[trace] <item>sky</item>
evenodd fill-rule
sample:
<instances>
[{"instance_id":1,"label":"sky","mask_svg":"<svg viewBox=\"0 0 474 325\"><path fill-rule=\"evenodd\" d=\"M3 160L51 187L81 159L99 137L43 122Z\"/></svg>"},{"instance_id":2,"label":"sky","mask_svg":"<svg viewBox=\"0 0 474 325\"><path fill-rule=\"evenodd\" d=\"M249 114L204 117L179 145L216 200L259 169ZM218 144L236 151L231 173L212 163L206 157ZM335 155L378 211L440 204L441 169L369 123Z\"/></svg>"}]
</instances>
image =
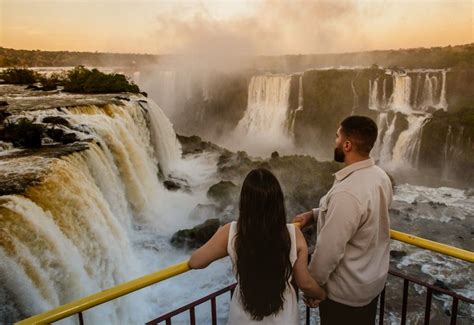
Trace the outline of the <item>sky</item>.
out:
<instances>
[{"instance_id":1,"label":"sky","mask_svg":"<svg viewBox=\"0 0 474 325\"><path fill-rule=\"evenodd\" d=\"M0 0L0 47L24 49L56 50L164 54L201 54L218 52L249 55L268 55L353 52L367 50L441 46L473 43L473 1L469 0L291 0L284 1L274 0L203 0L199 1L167 0Z\"/></svg>"}]
</instances>

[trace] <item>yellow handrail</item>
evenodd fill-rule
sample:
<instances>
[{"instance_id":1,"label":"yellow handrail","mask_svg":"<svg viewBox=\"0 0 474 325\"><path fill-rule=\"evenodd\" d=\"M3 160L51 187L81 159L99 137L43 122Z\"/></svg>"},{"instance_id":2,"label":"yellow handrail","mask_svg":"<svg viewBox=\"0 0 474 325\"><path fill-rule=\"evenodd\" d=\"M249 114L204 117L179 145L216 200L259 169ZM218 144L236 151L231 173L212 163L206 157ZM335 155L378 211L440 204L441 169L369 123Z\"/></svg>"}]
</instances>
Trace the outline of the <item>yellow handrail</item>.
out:
<instances>
[{"instance_id":1,"label":"yellow handrail","mask_svg":"<svg viewBox=\"0 0 474 325\"><path fill-rule=\"evenodd\" d=\"M71 302L51 310L16 323L17 325L32 324L48 324L65 318L114 299L151 285L188 271L189 269L188 262L184 261L161 270L122 284L116 286L80 299Z\"/></svg>"},{"instance_id":2,"label":"yellow handrail","mask_svg":"<svg viewBox=\"0 0 474 325\"><path fill-rule=\"evenodd\" d=\"M409 244L432 251L457 258L469 262L474 263L474 252L469 251L455 247L433 241L394 230L391 230L390 233L392 239L400 241Z\"/></svg>"},{"instance_id":3,"label":"yellow handrail","mask_svg":"<svg viewBox=\"0 0 474 325\"><path fill-rule=\"evenodd\" d=\"M103 291L71 302L46 312L18 322L16 325L49 324L73 315L114 299L175 276L189 271L188 261L184 261L161 270ZM474 252L469 251L436 242L394 230L390 230L390 234L392 239L426 249L473 263L474 263Z\"/></svg>"}]
</instances>

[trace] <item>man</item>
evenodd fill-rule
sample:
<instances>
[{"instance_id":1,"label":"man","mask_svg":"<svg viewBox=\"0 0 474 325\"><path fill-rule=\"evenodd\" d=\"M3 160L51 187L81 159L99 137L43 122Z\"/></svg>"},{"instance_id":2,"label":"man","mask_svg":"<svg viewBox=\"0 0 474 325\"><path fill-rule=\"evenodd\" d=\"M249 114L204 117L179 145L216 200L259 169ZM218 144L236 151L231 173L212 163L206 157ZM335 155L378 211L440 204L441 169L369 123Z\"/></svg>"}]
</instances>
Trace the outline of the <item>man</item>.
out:
<instances>
[{"instance_id":1,"label":"man","mask_svg":"<svg viewBox=\"0 0 474 325\"><path fill-rule=\"evenodd\" d=\"M337 131L336 136L334 160L344 163L345 167L336 173L334 185L320 201L319 208L296 216L292 222L299 222L303 227L313 223L317 218L317 242L309 267L310 274L326 289L328 298L319 304L322 325L357 324L374 324L378 297L385 285L389 264L389 218L388 209L392 199L392 187L388 175L380 168L375 165L369 154L377 138L377 126L370 118L362 116L350 116L343 121ZM308 299L307 304L315 307L318 302Z\"/></svg>"}]
</instances>

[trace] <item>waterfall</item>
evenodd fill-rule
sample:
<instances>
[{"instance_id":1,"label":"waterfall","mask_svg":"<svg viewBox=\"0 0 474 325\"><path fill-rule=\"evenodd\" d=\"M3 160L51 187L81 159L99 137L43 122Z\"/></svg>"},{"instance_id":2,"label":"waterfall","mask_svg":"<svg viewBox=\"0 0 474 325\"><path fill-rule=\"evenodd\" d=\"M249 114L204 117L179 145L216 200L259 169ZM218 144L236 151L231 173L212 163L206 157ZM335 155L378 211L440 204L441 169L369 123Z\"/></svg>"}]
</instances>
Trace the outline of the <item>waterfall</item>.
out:
<instances>
[{"instance_id":1,"label":"waterfall","mask_svg":"<svg viewBox=\"0 0 474 325\"><path fill-rule=\"evenodd\" d=\"M377 139L373 147L371 154L375 159L380 159L381 153L381 151L383 147L383 137L384 135L387 131L389 127L388 122L388 116L386 112L382 113L380 113L377 118L377 124L378 132Z\"/></svg>"},{"instance_id":2,"label":"waterfall","mask_svg":"<svg viewBox=\"0 0 474 325\"><path fill-rule=\"evenodd\" d=\"M436 106L437 109L442 109L445 111L447 111L448 105L446 98L446 70L443 70L442 73L442 82L440 98L439 102Z\"/></svg>"},{"instance_id":3,"label":"waterfall","mask_svg":"<svg viewBox=\"0 0 474 325\"><path fill-rule=\"evenodd\" d=\"M289 124L289 132L291 137L294 138L295 131L294 133L296 118L296 117L298 113L299 112L303 111L304 102L303 89L303 75L300 75L299 79L298 90L298 105L297 109L290 113Z\"/></svg>"},{"instance_id":4,"label":"waterfall","mask_svg":"<svg viewBox=\"0 0 474 325\"><path fill-rule=\"evenodd\" d=\"M411 77L405 74L394 73L394 81L393 92L390 98L389 103L389 107L391 110L398 111L406 113L410 113L412 111L410 103L411 87Z\"/></svg>"},{"instance_id":5,"label":"waterfall","mask_svg":"<svg viewBox=\"0 0 474 325\"><path fill-rule=\"evenodd\" d=\"M154 146L154 151L164 175L167 176L179 160L181 157L181 145L177 139L171 123L159 106L154 101L150 101L146 104L148 108L147 110L150 118L151 139Z\"/></svg>"},{"instance_id":6,"label":"waterfall","mask_svg":"<svg viewBox=\"0 0 474 325\"><path fill-rule=\"evenodd\" d=\"M393 158L392 162L396 165L402 165L407 164L416 166L418 159L421 138L421 134L424 123L427 121L427 116L417 116L413 115L408 117L408 121L409 125L408 129L402 132L398 138L393 150Z\"/></svg>"},{"instance_id":7,"label":"waterfall","mask_svg":"<svg viewBox=\"0 0 474 325\"><path fill-rule=\"evenodd\" d=\"M428 72L425 77L422 95L422 100L421 109L426 110L429 108L434 106L433 95L433 85L432 80L429 75Z\"/></svg>"},{"instance_id":8,"label":"waterfall","mask_svg":"<svg viewBox=\"0 0 474 325\"><path fill-rule=\"evenodd\" d=\"M384 163L387 163L391 161L392 157L393 142L393 138L392 136L395 130L395 126L397 121L397 116L394 116L389 126L382 139L382 143L381 144L382 148L380 150L380 161Z\"/></svg>"},{"instance_id":9,"label":"waterfall","mask_svg":"<svg viewBox=\"0 0 474 325\"><path fill-rule=\"evenodd\" d=\"M372 110L377 110L379 109L378 96L378 78L376 78L372 84L370 80L369 81L369 106L368 108ZM352 87L354 93L355 91L353 83L352 84L351 83Z\"/></svg>"},{"instance_id":10,"label":"waterfall","mask_svg":"<svg viewBox=\"0 0 474 325\"><path fill-rule=\"evenodd\" d=\"M251 142L256 143L261 147L271 151L279 149L291 147L293 139L288 129L288 118L289 100L291 81L292 76L288 75L265 75L263 76L253 76L250 82L248 92L248 101L247 108L243 117L239 122L236 128L235 134L237 138L245 137Z\"/></svg>"},{"instance_id":11,"label":"waterfall","mask_svg":"<svg viewBox=\"0 0 474 325\"><path fill-rule=\"evenodd\" d=\"M385 78L384 77L383 84L383 90L382 101L382 105L383 109L386 109L387 108L387 104L386 89L386 83L387 79Z\"/></svg>"},{"instance_id":12,"label":"waterfall","mask_svg":"<svg viewBox=\"0 0 474 325\"><path fill-rule=\"evenodd\" d=\"M65 117L80 137L88 140L88 149L59 158L25 157L34 166L40 165L48 170L40 183L29 187L20 195L0 195L0 304L8 310L13 310L27 316L41 312L86 295L101 291L137 277L148 271L136 256L134 244L138 230L145 227L155 235L169 236L183 222L170 212L170 193L165 190L158 177L158 164L165 170L179 161L180 149L170 123L156 104L149 102L145 111L138 101L132 100L121 105L109 104L100 107L92 105L71 107L60 111L55 109L24 112L25 116L35 117L39 120L48 115ZM106 304L84 314L87 323L123 324L142 323L151 317L147 298L150 292L142 292Z\"/></svg>"},{"instance_id":13,"label":"waterfall","mask_svg":"<svg viewBox=\"0 0 474 325\"><path fill-rule=\"evenodd\" d=\"M53 160L50 171L40 185L29 187L23 195L2 196L0 200L0 223L2 231L0 238L1 272L6 277L5 284L8 291L13 294L15 303L27 314L38 313L78 298L113 286L138 276L138 264L133 253L123 220L114 215L112 206L97 184L107 180L104 176L102 180L95 179L89 165L91 156L96 156L95 150L72 154L66 158ZM129 297L112 302L84 315L87 322L123 324L133 323L141 318L134 316L134 311L140 311L137 315L146 311ZM107 185L111 187L115 185L113 178ZM127 206L124 201L115 203Z\"/></svg>"}]
</instances>

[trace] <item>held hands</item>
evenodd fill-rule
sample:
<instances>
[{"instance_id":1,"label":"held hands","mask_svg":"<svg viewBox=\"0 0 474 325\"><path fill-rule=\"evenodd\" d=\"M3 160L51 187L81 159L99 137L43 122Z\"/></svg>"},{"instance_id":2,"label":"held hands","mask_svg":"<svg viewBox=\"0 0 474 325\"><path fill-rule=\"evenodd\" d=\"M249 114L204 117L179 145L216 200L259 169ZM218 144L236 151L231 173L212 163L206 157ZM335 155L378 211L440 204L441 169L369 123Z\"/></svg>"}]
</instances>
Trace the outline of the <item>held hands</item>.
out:
<instances>
[{"instance_id":1,"label":"held hands","mask_svg":"<svg viewBox=\"0 0 474 325\"><path fill-rule=\"evenodd\" d=\"M318 307L319 305L323 300L318 300L320 299L304 296L303 299L304 302L307 307L314 308Z\"/></svg>"}]
</instances>

